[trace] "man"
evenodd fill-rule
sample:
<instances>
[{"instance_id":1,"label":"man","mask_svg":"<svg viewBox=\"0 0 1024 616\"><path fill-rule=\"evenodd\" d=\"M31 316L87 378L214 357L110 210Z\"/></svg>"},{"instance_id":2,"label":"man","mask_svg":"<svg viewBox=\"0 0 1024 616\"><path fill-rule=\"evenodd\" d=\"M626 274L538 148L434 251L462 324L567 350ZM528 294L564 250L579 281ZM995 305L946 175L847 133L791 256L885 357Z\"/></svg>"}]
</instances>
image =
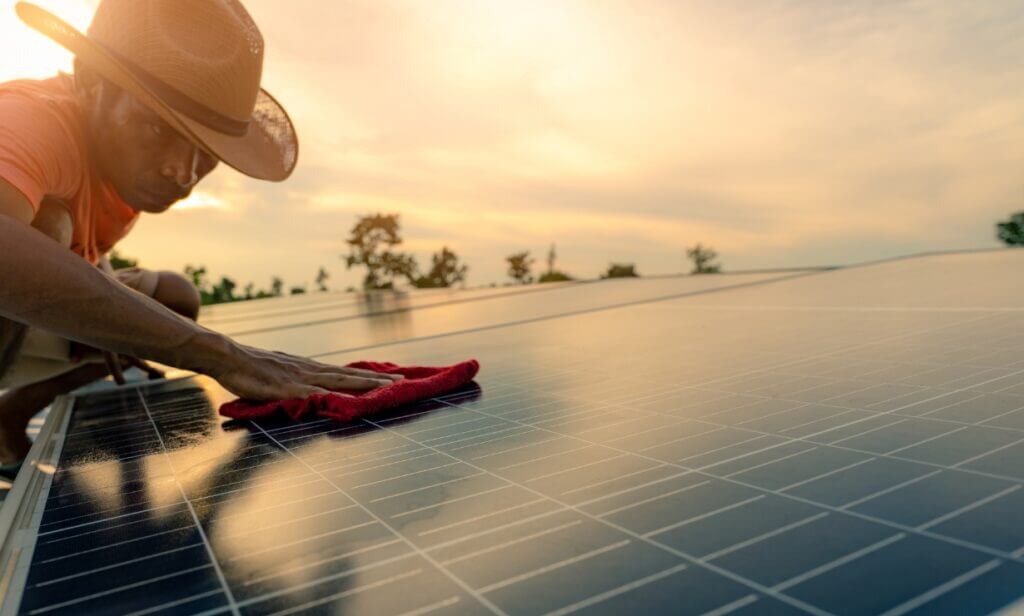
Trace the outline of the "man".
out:
<instances>
[{"instance_id":1,"label":"man","mask_svg":"<svg viewBox=\"0 0 1024 616\"><path fill-rule=\"evenodd\" d=\"M210 375L235 394L252 399L294 398L333 389L369 389L391 382L394 376L336 367L241 345L197 325L199 295L189 282L174 273L137 270L113 274L104 257L129 231L140 213L162 213L183 197L221 161L252 177L279 182L290 176L297 159L297 138L285 110L261 88L263 42L257 27L237 0L102 0L86 36L37 6L19 2L17 11L22 20L75 53L75 73L40 81L23 80L0 85L0 357L0 388L10 388L0 398L0 464L15 464L27 454L26 422L56 397L108 374L92 347L152 360Z\"/></svg>"}]
</instances>

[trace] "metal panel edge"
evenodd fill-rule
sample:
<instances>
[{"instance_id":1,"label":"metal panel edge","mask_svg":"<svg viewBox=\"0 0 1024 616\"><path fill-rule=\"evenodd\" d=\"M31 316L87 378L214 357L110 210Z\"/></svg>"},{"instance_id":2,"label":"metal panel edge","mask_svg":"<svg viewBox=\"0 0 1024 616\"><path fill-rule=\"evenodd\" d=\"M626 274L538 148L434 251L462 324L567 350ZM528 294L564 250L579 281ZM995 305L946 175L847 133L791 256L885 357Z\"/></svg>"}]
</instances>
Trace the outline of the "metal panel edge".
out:
<instances>
[{"instance_id":1,"label":"metal panel edge","mask_svg":"<svg viewBox=\"0 0 1024 616\"><path fill-rule=\"evenodd\" d=\"M0 608L0 616L12 616L17 613L34 549L41 516L41 509L37 505L48 496L54 470L58 464L74 400L74 396L61 396L52 404L49 415L31 449L0 512Z\"/></svg>"}]
</instances>

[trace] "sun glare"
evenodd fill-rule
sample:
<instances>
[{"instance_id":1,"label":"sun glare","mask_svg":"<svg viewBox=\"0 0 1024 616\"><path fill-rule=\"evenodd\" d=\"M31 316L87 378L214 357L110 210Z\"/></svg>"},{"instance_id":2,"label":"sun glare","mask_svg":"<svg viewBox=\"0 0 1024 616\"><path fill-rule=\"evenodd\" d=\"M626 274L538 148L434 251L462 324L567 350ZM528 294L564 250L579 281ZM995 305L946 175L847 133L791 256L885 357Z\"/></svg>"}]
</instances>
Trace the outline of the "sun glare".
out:
<instances>
[{"instance_id":1,"label":"sun glare","mask_svg":"<svg viewBox=\"0 0 1024 616\"><path fill-rule=\"evenodd\" d=\"M193 192L189 197L177 203L173 206L174 210L182 210L208 208L221 209L227 208L227 203L221 199L209 193L203 192Z\"/></svg>"},{"instance_id":2,"label":"sun glare","mask_svg":"<svg viewBox=\"0 0 1024 616\"><path fill-rule=\"evenodd\" d=\"M0 82L22 78L43 78L53 75L59 71L70 71L72 64L72 55L59 45L25 25L15 14L16 0L0 0L0 56L7 60L0 64ZM54 13L75 27L84 30L88 25L95 8L96 0L34 0L34 3Z\"/></svg>"}]
</instances>

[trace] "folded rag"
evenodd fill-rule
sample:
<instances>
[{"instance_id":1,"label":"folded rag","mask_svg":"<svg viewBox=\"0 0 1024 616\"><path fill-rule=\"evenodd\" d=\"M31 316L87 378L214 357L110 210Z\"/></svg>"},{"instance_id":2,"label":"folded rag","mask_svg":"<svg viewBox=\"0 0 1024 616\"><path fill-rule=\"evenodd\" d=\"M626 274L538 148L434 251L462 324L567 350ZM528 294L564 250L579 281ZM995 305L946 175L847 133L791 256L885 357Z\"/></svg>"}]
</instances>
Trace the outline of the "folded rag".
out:
<instances>
[{"instance_id":1,"label":"folded rag","mask_svg":"<svg viewBox=\"0 0 1024 616\"><path fill-rule=\"evenodd\" d=\"M240 399L222 405L220 411L221 415L237 419L258 419L283 413L295 421L312 414L341 421L348 421L370 414L390 409L450 392L472 381L479 369L479 363L473 359L450 366L442 367L403 367L392 363L374 362L352 362L346 367L403 375L405 379L365 392L347 392L343 395L333 393L312 395L303 399L292 399L273 402L257 402Z\"/></svg>"}]
</instances>

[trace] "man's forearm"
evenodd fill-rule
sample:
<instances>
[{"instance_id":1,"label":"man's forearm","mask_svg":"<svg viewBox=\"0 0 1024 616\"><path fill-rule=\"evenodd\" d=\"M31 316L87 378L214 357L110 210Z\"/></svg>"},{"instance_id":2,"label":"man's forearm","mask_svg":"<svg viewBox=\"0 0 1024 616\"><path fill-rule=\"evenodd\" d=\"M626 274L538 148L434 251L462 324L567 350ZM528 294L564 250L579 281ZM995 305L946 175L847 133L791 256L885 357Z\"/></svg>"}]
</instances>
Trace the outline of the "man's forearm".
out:
<instances>
[{"instance_id":1,"label":"man's forearm","mask_svg":"<svg viewBox=\"0 0 1024 616\"><path fill-rule=\"evenodd\" d=\"M155 301L124 286L34 229L8 216L0 214L0 277L3 287L0 291L0 315L99 348L216 375L232 355L233 345L224 338L178 316Z\"/></svg>"}]
</instances>

